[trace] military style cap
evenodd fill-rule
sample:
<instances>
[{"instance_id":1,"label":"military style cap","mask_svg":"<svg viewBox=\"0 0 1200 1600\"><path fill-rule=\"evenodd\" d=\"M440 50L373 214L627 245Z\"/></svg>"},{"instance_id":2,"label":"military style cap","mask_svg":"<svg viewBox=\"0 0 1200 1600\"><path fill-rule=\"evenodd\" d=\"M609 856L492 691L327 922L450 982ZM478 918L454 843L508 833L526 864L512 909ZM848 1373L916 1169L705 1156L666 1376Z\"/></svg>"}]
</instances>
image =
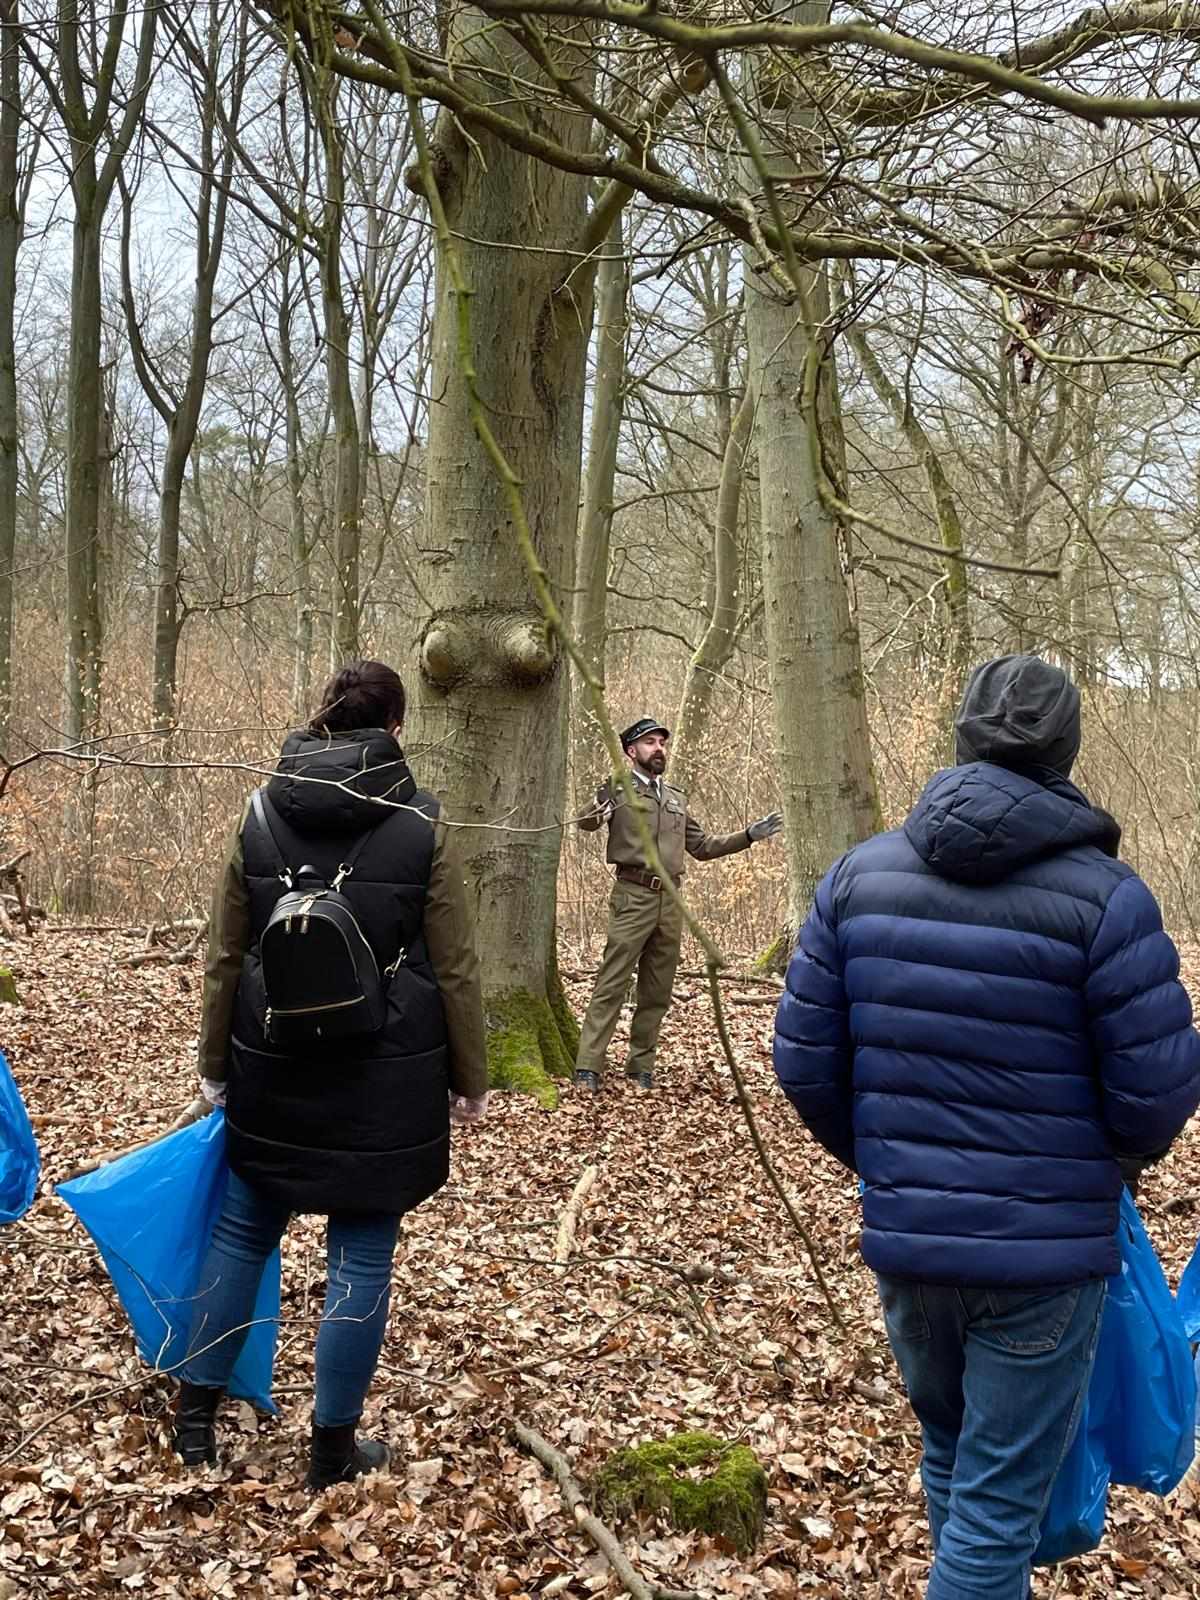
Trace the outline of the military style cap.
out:
<instances>
[{"instance_id":1,"label":"military style cap","mask_svg":"<svg viewBox=\"0 0 1200 1600\"><path fill-rule=\"evenodd\" d=\"M651 733L658 732L669 738L670 730L651 717L643 717L626 729L620 736L621 745L624 750L631 744Z\"/></svg>"}]
</instances>

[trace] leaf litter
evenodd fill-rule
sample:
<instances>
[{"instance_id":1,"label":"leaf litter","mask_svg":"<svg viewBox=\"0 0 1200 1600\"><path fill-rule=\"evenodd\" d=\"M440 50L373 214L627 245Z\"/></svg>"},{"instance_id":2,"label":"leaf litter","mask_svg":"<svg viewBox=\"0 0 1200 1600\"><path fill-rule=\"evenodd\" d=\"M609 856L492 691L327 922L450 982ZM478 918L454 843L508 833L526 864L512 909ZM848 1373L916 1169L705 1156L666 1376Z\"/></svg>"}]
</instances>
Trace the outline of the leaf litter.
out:
<instances>
[{"instance_id":1,"label":"leaf litter","mask_svg":"<svg viewBox=\"0 0 1200 1600\"><path fill-rule=\"evenodd\" d=\"M622 1034L613 1045L614 1074L595 1103L568 1089L557 1113L499 1094L483 1127L455 1132L451 1183L402 1225L390 1325L363 1426L393 1449L392 1471L312 1497L303 1490L315 1328L325 1289L320 1219L300 1218L286 1236L275 1421L236 1401L222 1408L219 1468L188 1473L167 1450L171 1382L142 1366L98 1255L49 1186L98 1154L160 1133L193 1092L200 965L127 967L128 936L50 931L0 946L25 1004L0 1013L3 1043L34 1121L45 1164L43 1193L24 1221L0 1232L0 1597L116 1594L199 1597L420 1595L427 1600L616 1596L621 1586L575 1524L548 1473L512 1439L511 1421L523 1421L561 1451L584 1483L610 1450L685 1429L705 1429L754 1447L771 1482L766 1535L748 1561L717 1539L652 1523L615 1530L646 1583L705 1595L861 1600L919 1596L929 1567L916 1427L892 1366L870 1276L857 1254L857 1187L803 1132L773 1082L770 1007L730 1007L729 1026L769 1146L818 1242L848 1332L835 1331L797 1239L755 1159L702 990L677 1001L664 1030L659 1087L648 1096L620 1076ZM1114 1490L1103 1550L1035 1579L1038 1596L1200 1597L1200 1497L1186 1484L1166 1501ZM1200 1135L1194 1129L1144 1182L1141 1208L1173 1283L1193 1250L1200 1225ZM597 1166L567 1262L554 1261L560 1219L586 1167ZM1185 978L1200 993L1200 950L1185 950ZM586 980L567 984L577 1010L587 1001Z\"/></svg>"}]
</instances>

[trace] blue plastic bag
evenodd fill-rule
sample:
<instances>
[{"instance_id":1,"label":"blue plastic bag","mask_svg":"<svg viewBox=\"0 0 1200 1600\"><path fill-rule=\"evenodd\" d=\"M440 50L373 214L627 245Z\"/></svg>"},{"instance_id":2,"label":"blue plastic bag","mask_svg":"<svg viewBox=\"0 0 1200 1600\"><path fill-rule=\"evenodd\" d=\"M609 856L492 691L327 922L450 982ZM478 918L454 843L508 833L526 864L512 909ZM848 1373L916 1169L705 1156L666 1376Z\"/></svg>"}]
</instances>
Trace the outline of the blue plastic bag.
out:
<instances>
[{"instance_id":1,"label":"blue plastic bag","mask_svg":"<svg viewBox=\"0 0 1200 1600\"><path fill-rule=\"evenodd\" d=\"M1103 1440L1110 1464L1112 1480L1165 1496L1183 1479L1193 1459L1196 1380L1188 1337L1180 1312L1132 1199L1124 1190L1121 1217L1122 1273L1109 1281L1101 1339L1102 1348L1107 1345L1112 1388L1104 1408Z\"/></svg>"},{"instance_id":2,"label":"blue plastic bag","mask_svg":"<svg viewBox=\"0 0 1200 1600\"><path fill-rule=\"evenodd\" d=\"M40 1157L27 1111L4 1056L0 1052L0 1225L14 1222L24 1215L34 1201L40 1167Z\"/></svg>"},{"instance_id":3,"label":"blue plastic bag","mask_svg":"<svg viewBox=\"0 0 1200 1600\"><path fill-rule=\"evenodd\" d=\"M1176 1297L1176 1301L1188 1338L1194 1342L1200 1340L1200 1243L1184 1272Z\"/></svg>"},{"instance_id":4,"label":"blue plastic bag","mask_svg":"<svg viewBox=\"0 0 1200 1600\"><path fill-rule=\"evenodd\" d=\"M172 1370L183 1361L203 1263L220 1210L228 1178L223 1112L218 1112L93 1172L59 1185L55 1191L78 1216L97 1245L131 1323L140 1356L157 1370ZM277 1250L267 1264L254 1308L252 1326L232 1374L228 1391L272 1413L276 1410L270 1396L280 1305L280 1258Z\"/></svg>"},{"instance_id":5,"label":"blue plastic bag","mask_svg":"<svg viewBox=\"0 0 1200 1600\"><path fill-rule=\"evenodd\" d=\"M1042 1524L1039 1543L1033 1559L1035 1565L1051 1565L1094 1550L1101 1542L1106 1518L1110 1473L1109 1465L1099 1440L1098 1414L1090 1405L1090 1395L1085 1395L1079 1429L1055 1480Z\"/></svg>"},{"instance_id":6,"label":"blue plastic bag","mask_svg":"<svg viewBox=\"0 0 1200 1600\"><path fill-rule=\"evenodd\" d=\"M1042 1527L1034 1564L1050 1564L1097 1547L1102 1536L1109 1482L1128 1484L1163 1496L1184 1477L1194 1453L1196 1379L1183 1320L1131 1197L1123 1190L1119 1231L1123 1270L1108 1281L1096 1358L1077 1433L1056 1479Z\"/></svg>"}]
</instances>

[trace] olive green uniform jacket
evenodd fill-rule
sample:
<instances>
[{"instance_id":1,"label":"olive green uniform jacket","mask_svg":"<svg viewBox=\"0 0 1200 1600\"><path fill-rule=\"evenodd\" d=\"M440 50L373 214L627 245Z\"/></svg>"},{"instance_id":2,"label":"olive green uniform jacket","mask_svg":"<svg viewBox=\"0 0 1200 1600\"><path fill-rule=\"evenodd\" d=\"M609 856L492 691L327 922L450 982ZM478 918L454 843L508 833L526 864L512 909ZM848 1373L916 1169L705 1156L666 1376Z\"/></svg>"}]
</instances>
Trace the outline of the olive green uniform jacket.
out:
<instances>
[{"instance_id":1,"label":"olive green uniform jacket","mask_svg":"<svg viewBox=\"0 0 1200 1600\"><path fill-rule=\"evenodd\" d=\"M639 797L637 804L645 817L663 864L676 883L685 875L687 854L704 862L746 850L752 843L746 830L724 835L708 834L688 813L685 792L662 780L662 800L657 799L652 786L635 771L633 781ZM621 789L605 785L600 794L612 796L616 807L608 822L607 860L611 865L649 870L635 814ZM579 819L578 826L585 831L596 831L605 821L600 807Z\"/></svg>"}]
</instances>

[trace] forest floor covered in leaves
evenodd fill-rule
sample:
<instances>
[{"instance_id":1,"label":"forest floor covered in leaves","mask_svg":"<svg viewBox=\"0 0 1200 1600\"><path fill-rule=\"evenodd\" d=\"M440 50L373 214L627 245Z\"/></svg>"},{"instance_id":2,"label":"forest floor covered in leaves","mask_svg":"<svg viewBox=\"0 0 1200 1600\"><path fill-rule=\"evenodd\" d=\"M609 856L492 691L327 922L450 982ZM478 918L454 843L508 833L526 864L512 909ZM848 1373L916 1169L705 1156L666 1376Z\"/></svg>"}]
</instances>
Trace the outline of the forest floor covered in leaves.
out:
<instances>
[{"instance_id":1,"label":"forest floor covered in leaves","mask_svg":"<svg viewBox=\"0 0 1200 1600\"><path fill-rule=\"evenodd\" d=\"M705 1595L851 1597L918 1596L928 1564L915 1427L893 1370L870 1278L858 1256L856 1186L803 1135L770 1074L771 1005L730 1005L735 1044L769 1144L815 1235L848 1331L836 1331L799 1242L757 1162L715 1039L703 983L683 978L665 1030L660 1088L650 1097L616 1077L596 1101L568 1092L558 1113L499 1095L484 1127L456 1133L451 1183L405 1223L396 1260L392 1318L366 1421L394 1449L393 1471L313 1498L302 1490L315 1325L325 1286L319 1222L300 1220L286 1238L276 1421L234 1402L224 1408L222 1466L188 1474L165 1448L170 1382L142 1367L98 1256L63 1204L45 1192L24 1220L0 1234L0 1600L27 1595L331 1596L520 1597L614 1595L621 1589L568 1512L550 1475L513 1438L514 1419L539 1430L585 1480L611 1448L695 1427L752 1444L771 1481L766 1535L746 1560L711 1538L654 1525L619 1527L626 1551L648 1584ZM37 1127L47 1187L96 1154L158 1133L192 1095L200 965L124 965L140 944L125 934L50 932L1 946L25 1005L0 1012L0 1036ZM1167 1501L1115 1490L1104 1550L1037 1579L1037 1596L1200 1596L1200 1519L1187 1485ZM1200 1128L1145 1182L1143 1213L1174 1283L1200 1227ZM568 1264L552 1261L561 1214L584 1168L599 1168ZM569 984L578 1007L586 1000L587 978Z\"/></svg>"}]
</instances>

